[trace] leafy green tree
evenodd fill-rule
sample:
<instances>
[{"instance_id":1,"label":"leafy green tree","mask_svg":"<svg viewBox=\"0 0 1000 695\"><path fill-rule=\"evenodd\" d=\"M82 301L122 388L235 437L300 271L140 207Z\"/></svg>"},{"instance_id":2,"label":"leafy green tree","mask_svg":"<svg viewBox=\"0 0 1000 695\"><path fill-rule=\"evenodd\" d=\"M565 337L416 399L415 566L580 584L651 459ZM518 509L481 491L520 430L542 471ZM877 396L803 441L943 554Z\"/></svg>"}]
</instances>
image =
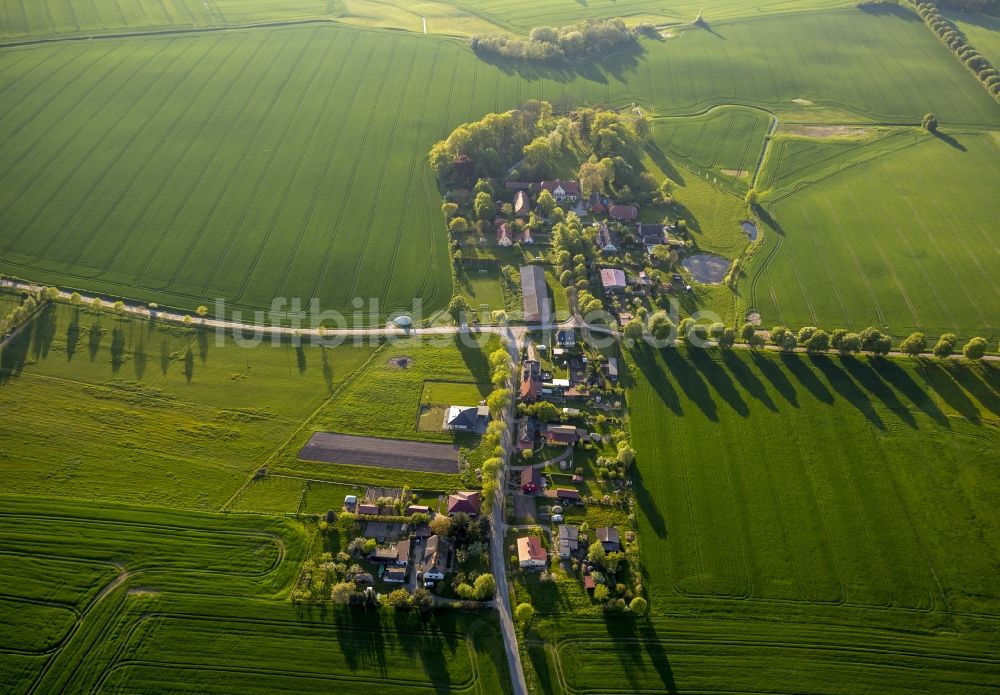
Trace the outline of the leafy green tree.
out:
<instances>
[{"instance_id":1,"label":"leafy green tree","mask_svg":"<svg viewBox=\"0 0 1000 695\"><path fill-rule=\"evenodd\" d=\"M386 605L397 610L408 610L412 604L412 598L409 592L404 588L398 588L387 594L384 600Z\"/></svg>"},{"instance_id":2,"label":"leafy green tree","mask_svg":"<svg viewBox=\"0 0 1000 695\"><path fill-rule=\"evenodd\" d=\"M485 573L478 576L474 583L475 595L480 600L484 600L493 596L496 588L496 584L494 576L488 573Z\"/></svg>"},{"instance_id":3,"label":"leafy green tree","mask_svg":"<svg viewBox=\"0 0 1000 695\"><path fill-rule=\"evenodd\" d=\"M740 331L740 339L745 343L749 344L750 338L756 334L757 328L754 324L747 322L742 327Z\"/></svg>"},{"instance_id":4,"label":"leafy green tree","mask_svg":"<svg viewBox=\"0 0 1000 695\"><path fill-rule=\"evenodd\" d=\"M484 191L476 194L473 207L476 218L480 220L487 220L491 218L495 215L495 206L489 193Z\"/></svg>"},{"instance_id":5,"label":"leafy green tree","mask_svg":"<svg viewBox=\"0 0 1000 695\"><path fill-rule=\"evenodd\" d=\"M830 335L825 331L821 329L815 329L811 334L803 343L808 353L826 352L830 347Z\"/></svg>"},{"instance_id":6,"label":"leafy green tree","mask_svg":"<svg viewBox=\"0 0 1000 695\"><path fill-rule=\"evenodd\" d=\"M845 354L851 354L859 352L861 350L862 344L861 336L857 333L849 332L843 335L840 340L840 347L837 348L840 353Z\"/></svg>"},{"instance_id":7,"label":"leafy green tree","mask_svg":"<svg viewBox=\"0 0 1000 695\"><path fill-rule=\"evenodd\" d=\"M752 207L756 207L759 202L759 194L755 188L750 188L747 192L744 199L746 204Z\"/></svg>"},{"instance_id":8,"label":"leafy green tree","mask_svg":"<svg viewBox=\"0 0 1000 695\"><path fill-rule=\"evenodd\" d=\"M345 581L335 584L331 589L331 600L338 605L349 605L353 596L356 591L356 584L352 581Z\"/></svg>"},{"instance_id":9,"label":"leafy green tree","mask_svg":"<svg viewBox=\"0 0 1000 695\"><path fill-rule=\"evenodd\" d=\"M795 351L798 342L795 334L790 331L786 331L782 335L781 339L776 343L782 352L790 353Z\"/></svg>"},{"instance_id":10,"label":"leafy green tree","mask_svg":"<svg viewBox=\"0 0 1000 695\"><path fill-rule=\"evenodd\" d=\"M912 333L900 343L900 350L908 355L915 356L919 355L927 350L927 342L925 336L921 331Z\"/></svg>"},{"instance_id":11,"label":"leafy green tree","mask_svg":"<svg viewBox=\"0 0 1000 695\"><path fill-rule=\"evenodd\" d=\"M468 231L469 227L468 221L464 218L456 215L449 223L448 228L451 233L462 233Z\"/></svg>"},{"instance_id":12,"label":"leafy green tree","mask_svg":"<svg viewBox=\"0 0 1000 695\"><path fill-rule=\"evenodd\" d=\"M759 333L754 332L747 341L747 345L752 349L756 350L765 347L766 342L763 336Z\"/></svg>"},{"instance_id":13,"label":"leafy green tree","mask_svg":"<svg viewBox=\"0 0 1000 695\"><path fill-rule=\"evenodd\" d=\"M532 605L528 603L521 603L514 609L514 617L521 625L528 623L534 615L535 611Z\"/></svg>"},{"instance_id":14,"label":"leafy green tree","mask_svg":"<svg viewBox=\"0 0 1000 695\"><path fill-rule=\"evenodd\" d=\"M486 193L492 197L495 192L493 184L489 179L479 178L474 188L474 194Z\"/></svg>"},{"instance_id":15,"label":"leafy green tree","mask_svg":"<svg viewBox=\"0 0 1000 695\"><path fill-rule=\"evenodd\" d=\"M73 306L80 306L82 303L82 297L79 292L73 292L70 297L70 301Z\"/></svg>"},{"instance_id":16,"label":"leafy green tree","mask_svg":"<svg viewBox=\"0 0 1000 695\"><path fill-rule=\"evenodd\" d=\"M610 591L605 584L600 584L595 587L593 594L594 598L598 601L602 602L607 600L610 595Z\"/></svg>"},{"instance_id":17,"label":"leafy green tree","mask_svg":"<svg viewBox=\"0 0 1000 695\"><path fill-rule=\"evenodd\" d=\"M733 347L736 342L736 334L734 330L730 328L725 328L722 335L717 340L720 348L728 349Z\"/></svg>"},{"instance_id":18,"label":"leafy green tree","mask_svg":"<svg viewBox=\"0 0 1000 695\"><path fill-rule=\"evenodd\" d=\"M769 333L770 340L772 344L779 347L783 344L785 337L789 332L788 328L784 326L774 326Z\"/></svg>"},{"instance_id":19,"label":"leafy green tree","mask_svg":"<svg viewBox=\"0 0 1000 695\"><path fill-rule=\"evenodd\" d=\"M455 295L449 303L447 310L450 315L456 320L459 320L462 315L468 313L471 308L467 299L462 295Z\"/></svg>"},{"instance_id":20,"label":"leafy green tree","mask_svg":"<svg viewBox=\"0 0 1000 695\"><path fill-rule=\"evenodd\" d=\"M892 339L874 327L867 327L860 333L861 345L861 349L879 356L883 356L889 353L892 348Z\"/></svg>"},{"instance_id":21,"label":"leafy green tree","mask_svg":"<svg viewBox=\"0 0 1000 695\"><path fill-rule=\"evenodd\" d=\"M931 133L937 132L938 126L938 119L934 113L926 113L921 121L921 125L923 129Z\"/></svg>"},{"instance_id":22,"label":"leafy green tree","mask_svg":"<svg viewBox=\"0 0 1000 695\"><path fill-rule=\"evenodd\" d=\"M963 348L963 354L966 359L976 361L980 360L985 356L987 349L987 341L981 337L973 337Z\"/></svg>"},{"instance_id":23,"label":"leafy green tree","mask_svg":"<svg viewBox=\"0 0 1000 695\"><path fill-rule=\"evenodd\" d=\"M626 338L633 341L638 341L642 340L644 332L644 327L642 321L637 318L633 318L624 327L623 332Z\"/></svg>"},{"instance_id":24,"label":"leafy green tree","mask_svg":"<svg viewBox=\"0 0 1000 695\"><path fill-rule=\"evenodd\" d=\"M197 315L201 317L205 317L208 313L208 307L204 305L199 305L196 310Z\"/></svg>"},{"instance_id":25,"label":"leafy green tree","mask_svg":"<svg viewBox=\"0 0 1000 695\"><path fill-rule=\"evenodd\" d=\"M710 338L717 341L721 338L725 331L725 325L720 322L716 322L711 324L708 329Z\"/></svg>"},{"instance_id":26,"label":"leafy green tree","mask_svg":"<svg viewBox=\"0 0 1000 695\"><path fill-rule=\"evenodd\" d=\"M932 353L939 358L945 358L954 353L958 339L956 335L952 333L946 333L941 336L933 348Z\"/></svg>"},{"instance_id":27,"label":"leafy green tree","mask_svg":"<svg viewBox=\"0 0 1000 695\"><path fill-rule=\"evenodd\" d=\"M624 563L625 559L625 554L621 552L609 552L611 553L606 553L603 564L604 568L611 574L616 574Z\"/></svg>"},{"instance_id":28,"label":"leafy green tree","mask_svg":"<svg viewBox=\"0 0 1000 695\"><path fill-rule=\"evenodd\" d=\"M536 199L536 207L545 218L551 215L557 204L553 196L547 189L543 189L538 195Z\"/></svg>"},{"instance_id":29,"label":"leafy green tree","mask_svg":"<svg viewBox=\"0 0 1000 695\"><path fill-rule=\"evenodd\" d=\"M837 329L832 332L831 338L831 347L839 351L841 347L843 339L848 333L848 331L844 329Z\"/></svg>"},{"instance_id":30,"label":"leafy green tree","mask_svg":"<svg viewBox=\"0 0 1000 695\"><path fill-rule=\"evenodd\" d=\"M632 599L628 606L630 611L631 612L637 615L645 615L648 609L648 603L643 597L639 596Z\"/></svg>"},{"instance_id":31,"label":"leafy green tree","mask_svg":"<svg viewBox=\"0 0 1000 695\"><path fill-rule=\"evenodd\" d=\"M681 339L689 343L694 336L694 331L697 324L692 318L686 317L679 322L678 329L678 334Z\"/></svg>"},{"instance_id":32,"label":"leafy green tree","mask_svg":"<svg viewBox=\"0 0 1000 695\"><path fill-rule=\"evenodd\" d=\"M458 205L454 203L450 202L444 202L441 207L442 213L446 219L450 219L457 213L458 209Z\"/></svg>"},{"instance_id":33,"label":"leafy green tree","mask_svg":"<svg viewBox=\"0 0 1000 695\"><path fill-rule=\"evenodd\" d=\"M800 328L797 334L797 341L801 344L805 344L817 329L815 326L807 326Z\"/></svg>"},{"instance_id":34,"label":"leafy green tree","mask_svg":"<svg viewBox=\"0 0 1000 695\"><path fill-rule=\"evenodd\" d=\"M588 553L588 560L592 563L600 566L604 566L606 555L606 553L602 545L599 541L595 541L589 546Z\"/></svg>"},{"instance_id":35,"label":"leafy green tree","mask_svg":"<svg viewBox=\"0 0 1000 695\"><path fill-rule=\"evenodd\" d=\"M619 443L617 452L616 461L624 467L627 468L635 461L635 451L627 442L623 441Z\"/></svg>"}]
</instances>

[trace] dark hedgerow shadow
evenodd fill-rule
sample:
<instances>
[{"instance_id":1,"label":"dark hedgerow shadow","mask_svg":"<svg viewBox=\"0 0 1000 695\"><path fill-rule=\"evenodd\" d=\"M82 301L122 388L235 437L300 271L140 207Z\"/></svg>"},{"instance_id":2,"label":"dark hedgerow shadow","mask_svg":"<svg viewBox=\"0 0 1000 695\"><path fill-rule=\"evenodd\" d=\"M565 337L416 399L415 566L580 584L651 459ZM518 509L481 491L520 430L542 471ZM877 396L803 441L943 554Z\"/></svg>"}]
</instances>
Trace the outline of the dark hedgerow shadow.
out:
<instances>
[{"instance_id":1,"label":"dark hedgerow shadow","mask_svg":"<svg viewBox=\"0 0 1000 695\"><path fill-rule=\"evenodd\" d=\"M704 380L689 358L691 350L700 350L700 348L687 349L683 351L679 348L666 351L664 361L674 378L689 400L693 401L711 421L717 422L719 418L716 404Z\"/></svg>"},{"instance_id":2,"label":"dark hedgerow shadow","mask_svg":"<svg viewBox=\"0 0 1000 695\"><path fill-rule=\"evenodd\" d=\"M479 60L495 66L505 74L518 76L531 81L546 79L558 82L570 82L579 78L606 85L609 76L624 82L627 73L636 69L640 58L646 52L640 41L629 43L610 53L590 56L580 60L563 59L543 61L505 57L483 52L474 53Z\"/></svg>"},{"instance_id":3,"label":"dark hedgerow shadow","mask_svg":"<svg viewBox=\"0 0 1000 695\"><path fill-rule=\"evenodd\" d=\"M858 387L845 368L846 363L858 361L852 356L839 356L840 365L836 364L828 355L814 355L812 359L813 364L823 373L831 387L842 397L868 419L871 424L880 430L885 430L886 426L872 404L867 394Z\"/></svg>"},{"instance_id":4,"label":"dark hedgerow shadow","mask_svg":"<svg viewBox=\"0 0 1000 695\"><path fill-rule=\"evenodd\" d=\"M978 425L981 421L980 413L975 404L957 380L955 380L949 370L936 360L926 360L921 364L920 372L924 378L926 388L933 390L946 405L968 421Z\"/></svg>"},{"instance_id":5,"label":"dark hedgerow shadow","mask_svg":"<svg viewBox=\"0 0 1000 695\"><path fill-rule=\"evenodd\" d=\"M969 365L954 361L948 368L949 375L960 384L984 407L995 415L1000 416L1000 370L989 364Z\"/></svg>"},{"instance_id":6,"label":"dark hedgerow shadow","mask_svg":"<svg viewBox=\"0 0 1000 695\"><path fill-rule=\"evenodd\" d=\"M605 613L605 623L608 634L618 644L637 643L646 654L649 662L656 671L666 693L674 694L679 693L671 665L669 657L653 621L646 618L639 618ZM625 692L641 690L641 685L631 677L631 671L642 664L643 660L638 649L619 648L615 650L623 662L622 675L629 680L630 688L622 688Z\"/></svg>"},{"instance_id":7,"label":"dark hedgerow shadow","mask_svg":"<svg viewBox=\"0 0 1000 695\"><path fill-rule=\"evenodd\" d=\"M99 318L94 321L89 330L88 337L88 348L90 360L94 361L100 348L103 335L103 330Z\"/></svg>"},{"instance_id":8,"label":"dark hedgerow shadow","mask_svg":"<svg viewBox=\"0 0 1000 695\"><path fill-rule=\"evenodd\" d=\"M937 139L962 152L967 152L967 148L963 145L955 138L952 136L936 130L933 134Z\"/></svg>"},{"instance_id":9,"label":"dark hedgerow shadow","mask_svg":"<svg viewBox=\"0 0 1000 695\"><path fill-rule=\"evenodd\" d=\"M889 387L878 375L876 368L881 368L886 361L882 358L872 357L868 363L857 359L848 360L844 364L845 368L859 384L882 401L882 403L902 421L912 428L917 428L917 422L912 412L899 399L894 390Z\"/></svg>"},{"instance_id":10,"label":"dark hedgerow shadow","mask_svg":"<svg viewBox=\"0 0 1000 695\"><path fill-rule=\"evenodd\" d=\"M786 369L819 401L828 405L834 403L834 397L832 393L818 378L813 370L803 360L800 354L781 354L781 360Z\"/></svg>"},{"instance_id":11,"label":"dark hedgerow shadow","mask_svg":"<svg viewBox=\"0 0 1000 695\"><path fill-rule=\"evenodd\" d=\"M742 359L736 356L732 350L726 350L722 352L723 362L739 383L744 390L774 413L778 410L776 405L768 393L766 387Z\"/></svg>"},{"instance_id":12,"label":"dark hedgerow shadow","mask_svg":"<svg viewBox=\"0 0 1000 695\"><path fill-rule=\"evenodd\" d=\"M879 360L873 363L874 373L883 380L887 388L893 388L900 392L910 400L915 407L928 416L941 427L950 428L950 423L947 417L932 399L927 391L913 380L909 373L893 360Z\"/></svg>"},{"instance_id":13,"label":"dark hedgerow shadow","mask_svg":"<svg viewBox=\"0 0 1000 695\"><path fill-rule=\"evenodd\" d=\"M657 394L665 405L676 415L682 416L684 412L677 392L662 368L654 350L645 343L638 343L633 350L638 366L643 373L653 392Z\"/></svg>"},{"instance_id":14,"label":"dark hedgerow shadow","mask_svg":"<svg viewBox=\"0 0 1000 695\"><path fill-rule=\"evenodd\" d=\"M630 476L637 505L643 512L654 532L660 538L666 538L668 534L666 523L658 504L646 486L642 475L641 466L631 466Z\"/></svg>"},{"instance_id":15,"label":"dark hedgerow shadow","mask_svg":"<svg viewBox=\"0 0 1000 695\"><path fill-rule=\"evenodd\" d=\"M47 357L56 332L56 314L54 304L46 303L32 320L34 324L32 347L32 356L36 361Z\"/></svg>"},{"instance_id":16,"label":"dark hedgerow shadow","mask_svg":"<svg viewBox=\"0 0 1000 695\"><path fill-rule=\"evenodd\" d=\"M721 397L728 403L733 410L743 417L749 416L750 410L748 405L734 385L732 379L722 365L712 357L707 350L700 349L688 350L689 359L692 363Z\"/></svg>"},{"instance_id":17,"label":"dark hedgerow shadow","mask_svg":"<svg viewBox=\"0 0 1000 695\"><path fill-rule=\"evenodd\" d=\"M785 399L788 403L794 407L799 407L796 389L784 372L773 359L757 351L751 351L751 358L758 370Z\"/></svg>"},{"instance_id":18,"label":"dark hedgerow shadow","mask_svg":"<svg viewBox=\"0 0 1000 695\"><path fill-rule=\"evenodd\" d=\"M10 338L0 353L0 384L6 384L12 377L20 375L27 361L31 345L34 322L30 320L17 334Z\"/></svg>"},{"instance_id":19,"label":"dark hedgerow shadow","mask_svg":"<svg viewBox=\"0 0 1000 695\"><path fill-rule=\"evenodd\" d=\"M72 311L66 334L66 345L67 361L71 361L75 355L78 347L81 332L80 323L80 318L81 312L80 308L76 307Z\"/></svg>"}]
</instances>

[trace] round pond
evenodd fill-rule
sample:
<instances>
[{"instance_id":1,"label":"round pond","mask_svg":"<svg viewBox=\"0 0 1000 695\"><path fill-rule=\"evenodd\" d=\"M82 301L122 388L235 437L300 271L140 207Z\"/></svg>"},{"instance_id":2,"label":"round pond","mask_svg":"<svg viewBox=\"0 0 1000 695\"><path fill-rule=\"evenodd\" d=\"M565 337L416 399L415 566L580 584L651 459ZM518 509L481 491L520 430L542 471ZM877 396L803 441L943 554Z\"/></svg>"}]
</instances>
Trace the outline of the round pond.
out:
<instances>
[{"instance_id":1,"label":"round pond","mask_svg":"<svg viewBox=\"0 0 1000 695\"><path fill-rule=\"evenodd\" d=\"M694 280L700 283L722 283L729 269L731 263L728 259L712 254L700 253L687 256L682 260L682 264L691 274Z\"/></svg>"}]
</instances>

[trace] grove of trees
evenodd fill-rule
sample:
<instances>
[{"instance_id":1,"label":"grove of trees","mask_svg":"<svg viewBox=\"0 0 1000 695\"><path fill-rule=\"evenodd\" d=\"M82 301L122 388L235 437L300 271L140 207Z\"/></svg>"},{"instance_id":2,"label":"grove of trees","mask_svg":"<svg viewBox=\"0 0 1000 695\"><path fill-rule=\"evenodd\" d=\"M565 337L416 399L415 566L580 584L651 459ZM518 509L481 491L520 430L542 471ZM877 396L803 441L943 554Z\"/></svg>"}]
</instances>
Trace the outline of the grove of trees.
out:
<instances>
[{"instance_id":1,"label":"grove of trees","mask_svg":"<svg viewBox=\"0 0 1000 695\"><path fill-rule=\"evenodd\" d=\"M637 43L637 33L629 29L621 18L595 19L590 18L572 25L557 27L537 27L531 30L528 39L513 38L503 34L475 35L470 38L470 45L475 53L479 54L534 61L549 61L576 60L608 53L626 45Z\"/></svg>"}]
</instances>

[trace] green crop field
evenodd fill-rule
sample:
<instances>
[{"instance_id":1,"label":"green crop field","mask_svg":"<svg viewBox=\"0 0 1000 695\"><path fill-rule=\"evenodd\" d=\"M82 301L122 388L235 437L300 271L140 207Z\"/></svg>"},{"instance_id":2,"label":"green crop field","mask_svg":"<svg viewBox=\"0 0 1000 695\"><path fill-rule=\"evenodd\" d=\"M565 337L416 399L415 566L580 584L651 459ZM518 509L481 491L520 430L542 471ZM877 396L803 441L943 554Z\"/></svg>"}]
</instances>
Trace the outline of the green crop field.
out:
<instances>
[{"instance_id":1,"label":"green crop field","mask_svg":"<svg viewBox=\"0 0 1000 695\"><path fill-rule=\"evenodd\" d=\"M628 691L910 692L980 692L1000 680L1000 567L997 563L1000 429L1000 374L995 367L793 356L741 352L671 351L631 353L629 403L638 468L634 476L648 592L657 618L648 623L551 619L539 627L553 649L530 651L531 665L550 692L614 692L628 682Z\"/></svg>"},{"instance_id":2,"label":"green crop field","mask_svg":"<svg viewBox=\"0 0 1000 695\"><path fill-rule=\"evenodd\" d=\"M1000 15L969 12L958 12L946 11L946 15L968 39L969 43L973 46L996 67L1000 62Z\"/></svg>"},{"instance_id":3,"label":"green crop field","mask_svg":"<svg viewBox=\"0 0 1000 695\"><path fill-rule=\"evenodd\" d=\"M752 178L763 151L765 137L772 119L766 112L742 107L723 106L715 108L699 116L676 118L664 118L656 121L654 129L654 143L670 156L682 162L695 173L736 191L744 191L752 185Z\"/></svg>"},{"instance_id":4,"label":"green crop field","mask_svg":"<svg viewBox=\"0 0 1000 695\"><path fill-rule=\"evenodd\" d=\"M297 607L285 600L311 543L309 526L276 517L183 513L161 509L4 497L0 517L0 562L6 578L0 599L0 683L6 692L176 691L265 693L292 687L298 692L323 692L359 684L405 688L412 692L507 692L508 683L495 620L470 614L397 615Z\"/></svg>"},{"instance_id":5,"label":"green crop field","mask_svg":"<svg viewBox=\"0 0 1000 695\"><path fill-rule=\"evenodd\" d=\"M712 31L686 31L677 39L644 42L643 56L621 55L580 74L484 63L455 40L330 27L293 28L54 45L0 52L0 158L9 164L0 175L0 218L8 232L0 246L0 269L33 278L191 308L215 297L225 297L234 308L269 308L273 297L319 297L321 308L353 313L353 297L378 299L382 317L421 298L426 311L442 307L451 293L444 236L433 179L422 161L430 145L458 123L536 96L557 104L639 101L663 113L686 113L724 102L802 111L792 100L801 96L851 117L915 121L930 108L946 123L995 124L1000 109L923 26L904 15L841 10L717 22ZM855 37L847 52L840 35Z\"/></svg>"},{"instance_id":6,"label":"green crop field","mask_svg":"<svg viewBox=\"0 0 1000 695\"><path fill-rule=\"evenodd\" d=\"M903 134L881 138L865 148L803 140L785 140L777 146L770 180L779 184L768 209L777 223L750 269L749 302L768 325L783 323L860 329L868 325L879 326L898 336L919 330L934 336L945 332L996 337L1000 328L1000 288L994 270L1000 262L1000 246L995 239L996 197L992 195L1000 169L1000 145L994 135L954 131L941 138ZM791 185L783 179L786 162L798 183Z\"/></svg>"}]
</instances>

